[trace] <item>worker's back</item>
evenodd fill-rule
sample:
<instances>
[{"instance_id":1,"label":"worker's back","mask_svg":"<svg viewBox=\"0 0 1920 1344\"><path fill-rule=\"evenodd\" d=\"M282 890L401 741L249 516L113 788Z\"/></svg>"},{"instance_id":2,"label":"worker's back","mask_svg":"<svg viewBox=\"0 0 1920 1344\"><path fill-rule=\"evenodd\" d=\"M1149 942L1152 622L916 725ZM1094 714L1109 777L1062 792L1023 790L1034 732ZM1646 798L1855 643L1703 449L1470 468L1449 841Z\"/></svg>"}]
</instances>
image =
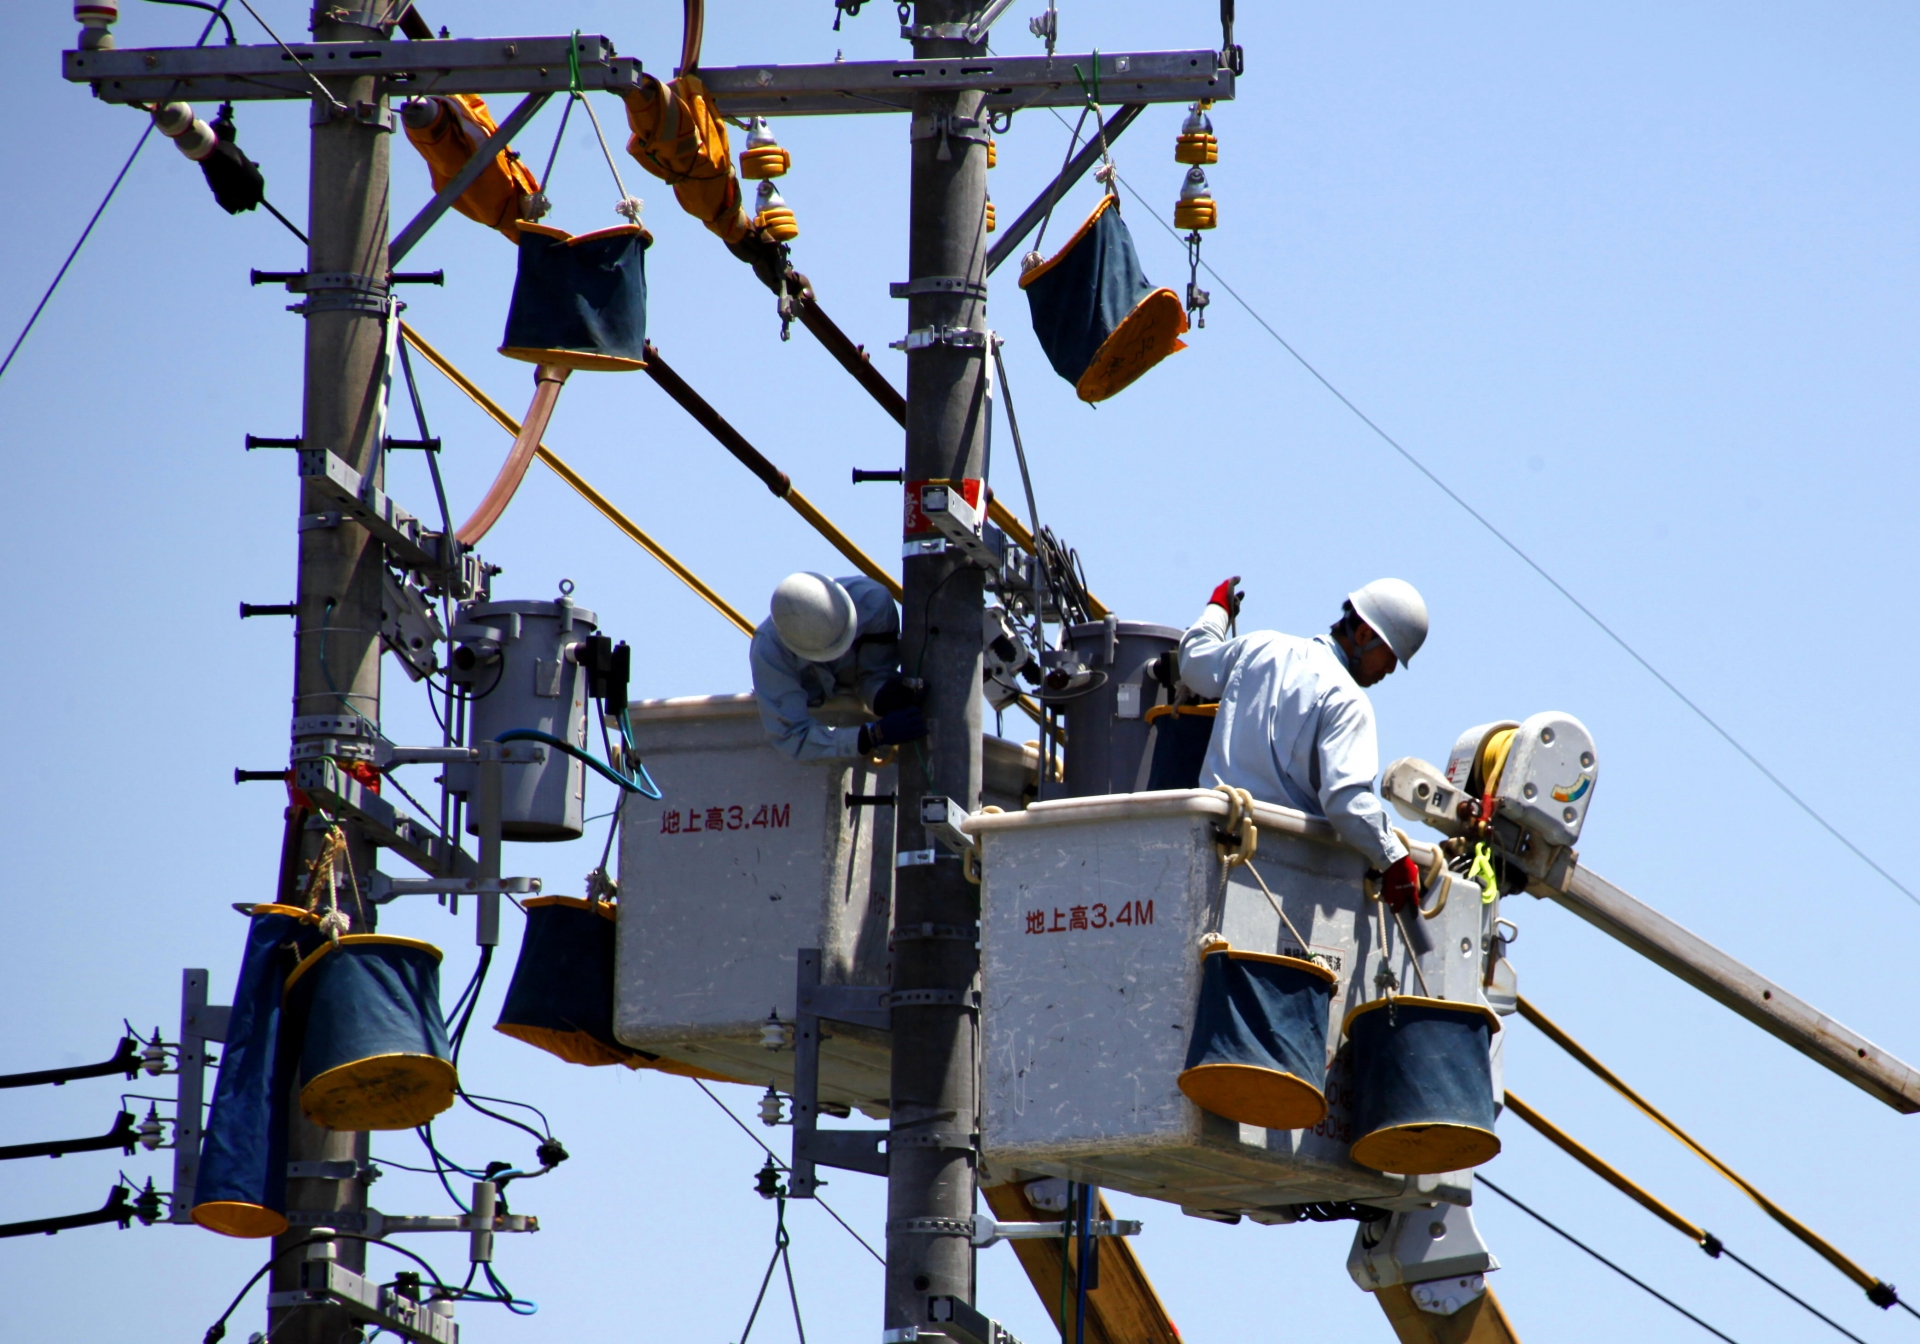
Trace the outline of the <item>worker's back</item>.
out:
<instances>
[{"instance_id":1,"label":"worker's back","mask_svg":"<svg viewBox=\"0 0 1920 1344\"><path fill-rule=\"evenodd\" d=\"M1253 797L1324 816L1324 798L1354 784L1371 785L1379 761L1372 707L1328 636L1304 638L1267 630L1229 640L1202 624L1190 631L1182 647L1182 680L1202 695L1219 696L1220 706L1200 780L1205 785L1220 783L1249 790Z\"/></svg>"}]
</instances>

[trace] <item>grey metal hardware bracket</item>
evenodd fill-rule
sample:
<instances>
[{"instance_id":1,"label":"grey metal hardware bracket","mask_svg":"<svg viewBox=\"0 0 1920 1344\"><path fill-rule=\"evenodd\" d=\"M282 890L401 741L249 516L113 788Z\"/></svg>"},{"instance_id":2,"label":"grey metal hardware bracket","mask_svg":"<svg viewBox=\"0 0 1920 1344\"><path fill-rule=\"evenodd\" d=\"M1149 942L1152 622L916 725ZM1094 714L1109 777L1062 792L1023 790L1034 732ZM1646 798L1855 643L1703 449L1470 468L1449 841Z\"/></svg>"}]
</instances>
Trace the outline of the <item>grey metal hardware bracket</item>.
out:
<instances>
[{"instance_id":1,"label":"grey metal hardware bracket","mask_svg":"<svg viewBox=\"0 0 1920 1344\"><path fill-rule=\"evenodd\" d=\"M150 102L167 98L210 101L310 99L315 95L310 76L381 76L387 92L400 95L566 92L569 86L569 36L502 39L456 39L427 42L328 42L291 44L294 60L276 44L63 52L63 77L70 82L90 84L96 97L114 103ZM616 91L636 86L642 73L639 60L615 56L612 41L598 34L579 38L581 84L584 89Z\"/></svg>"},{"instance_id":2,"label":"grey metal hardware bracket","mask_svg":"<svg viewBox=\"0 0 1920 1344\"><path fill-rule=\"evenodd\" d=\"M425 527L418 518L399 506L381 490L366 483L362 475L336 455L325 449L300 449L299 454L299 476L315 483L319 494L338 508L339 518L365 526L384 547L393 563L437 581L445 577L453 584L452 595L463 600L473 596L483 569L472 551L462 551L457 573L446 577L442 557L448 548L445 535Z\"/></svg>"},{"instance_id":3,"label":"grey metal hardware bracket","mask_svg":"<svg viewBox=\"0 0 1920 1344\"><path fill-rule=\"evenodd\" d=\"M206 1070L211 1061L210 1044L224 1044L232 1007L211 1005L207 999L209 975L205 968L183 969L174 1137L174 1168L169 1221L175 1224L190 1224L202 1144Z\"/></svg>"},{"instance_id":4,"label":"grey metal hardware bracket","mask_svg":"<svg viewBox=\"0 0 1920 1344\"><path fill-rule=\"evenodd\" d=\"M376 1209L369 1208L363 1211L323 1210L316 1209L288 1211L289 1226L310 1227L324 1226L338 1231L355 1233L371 1237L381 1237L398 1233L470 1233L482 1227L474 1214L405 1216L384 1214ZM537 1215L496 1214L491 1219L491 1230L496 1233L532 1233L541 1230Z\"/></svg>"},{"instance_id":5,"label":"grey metal hardware bracket","mask_svg":"<svg viewBox=\"0 0 1920 1344\"><path fill-rule=\"evenodd\" d=\"M814 1198L821 1183L814 1172L821 1165L885 1176L889 1162L880 1145L888 1138L888 1130L819 1130L817 1124L820 1110L818 1096L820 1022L833 1021L891 1031L888 986L825 986L820 983L820 949L804 948L798 950L794 1039L793 1137L789 1190L792 1198Z\"/></svg>"},{"instance_id":6,"label":"grey metal hardware bracket","mask_svg":"<svg viewBox=\"0 0 1920 1344\"><path fill-rule=\"evenodd\" d=\"M1031 107L1080 107L1086 100L1074 66L1091 80L1097 57L1090 54L1024 57L945 58L915 61L838 62L814 65L744 66L700 70L701 78L724 112L735 116L894 112L907 111L915 93L985 89L985 109L1000 112ZM1233 99L1236 76L1219 66L1219 52L1208 49L1097 55L1098 83L1102 102L1134 104Z\"/></svg>"},{"instance_id":7,"label":"grey metal hardware bracket","mask_svg":"<svg viewBox=\"0 0 1920 1344\"><path fill-rule=\"evenodd\" d=\"M464 877L480 876L478 861L457 846L447 846L433 831L401 813L344 772L330 759L299 761L295 766L294 784L320 806L336 816L347 815L364 827L375 844L389 849L426 873Z\"/></svg>"},{"instance_id":8,"label":"grey metal hardware bracket","mask_svg":"<svg viewBox=\"0 0 1920 1344\"><path fill-rule=\"evenodd\" d=\"M269 1293L269 1308L313 1306L331 1302L344 1306L355 1321L378 1326L416 1344L458 1344L459 1330L453 1319L360 1275L330 1259L310 1259L300 1264L300 1288Z\"/></svg>"}]
</instances>

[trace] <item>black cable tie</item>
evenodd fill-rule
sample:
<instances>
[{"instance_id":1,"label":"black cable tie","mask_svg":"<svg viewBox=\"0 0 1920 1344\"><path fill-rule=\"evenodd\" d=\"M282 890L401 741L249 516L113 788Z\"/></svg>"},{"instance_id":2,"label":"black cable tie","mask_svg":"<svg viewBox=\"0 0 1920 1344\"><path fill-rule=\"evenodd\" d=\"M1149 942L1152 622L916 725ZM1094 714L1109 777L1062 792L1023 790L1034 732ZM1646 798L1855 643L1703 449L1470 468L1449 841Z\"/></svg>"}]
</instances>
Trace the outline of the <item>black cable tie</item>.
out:
<instances>
[{"instance_id":1,"label":"black cable tie","mask_svg":"<svg viewBox=\"0 0 1920 1344\"><path fill-rule=\"evenodd\" d=\"M1721 1256L1724 1246L1720 1239L1710 1232L1703 1232L1703 1238L1700 1244L1703 1251L1710 1256L1717 1259Z\"/></svg>"}]
</instances>

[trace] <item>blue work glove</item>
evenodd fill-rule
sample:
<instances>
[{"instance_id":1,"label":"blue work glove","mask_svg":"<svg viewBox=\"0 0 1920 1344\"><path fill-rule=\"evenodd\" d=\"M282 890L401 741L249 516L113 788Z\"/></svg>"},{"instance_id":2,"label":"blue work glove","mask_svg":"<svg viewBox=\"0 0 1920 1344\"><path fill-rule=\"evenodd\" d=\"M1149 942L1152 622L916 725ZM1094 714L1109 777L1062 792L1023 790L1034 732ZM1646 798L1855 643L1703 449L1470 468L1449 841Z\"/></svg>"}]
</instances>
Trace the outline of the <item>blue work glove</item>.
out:
<instances>
[{"instance_id":1,"label":"blue work glove","mask_svg":"<svg viewBox=\"0 0 1920 1344\"><path fill-rule=\"evenodd\" d=\"M924 695L924 685L896 674L885 681L873 700L873 711L883 720L898 710L919 706Z\"/></svg>"},{"instance_id":2,"label":"blue work glove","mask_svg":"<svg viewBox=\"0 0 1920 1344\"><path fill-rule=\"evenodd\" d=\"M925 738L929 732L923 711L917 706L910 706L891 712L861 728L858 741L860 752L867 754L883 746L896 745Z\"/></svg>"}]
</instances>

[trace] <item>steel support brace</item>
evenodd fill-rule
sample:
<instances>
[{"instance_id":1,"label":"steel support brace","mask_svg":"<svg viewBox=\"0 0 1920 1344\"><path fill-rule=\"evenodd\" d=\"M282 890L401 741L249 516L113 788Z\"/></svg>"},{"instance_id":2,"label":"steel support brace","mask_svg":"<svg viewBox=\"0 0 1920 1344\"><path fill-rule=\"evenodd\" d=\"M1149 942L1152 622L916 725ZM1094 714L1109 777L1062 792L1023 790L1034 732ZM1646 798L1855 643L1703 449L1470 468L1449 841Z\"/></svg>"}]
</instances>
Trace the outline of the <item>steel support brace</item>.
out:
<instances>
[{"instance_id":1,"label":"steel support brace","mask_svg":"<svg viewBox=\"0 0 1920 1344\"><path fill-rule=\"evenodd\" d=\"M798 951L796 981L795 1061L792 1122L793 1136L789 1191L792 1198L813 1198L822 1182L816 1177L816 1168L823 1165L884 1176L888 1173L889 1157L881 1148L889 1132L877 1130L820 1130L818 1092L821 1021L832 1021L890 1031L891 1017L886 986L825 986L820 983L820 949L804 948Z\"/></svg>"}]
</instances>

